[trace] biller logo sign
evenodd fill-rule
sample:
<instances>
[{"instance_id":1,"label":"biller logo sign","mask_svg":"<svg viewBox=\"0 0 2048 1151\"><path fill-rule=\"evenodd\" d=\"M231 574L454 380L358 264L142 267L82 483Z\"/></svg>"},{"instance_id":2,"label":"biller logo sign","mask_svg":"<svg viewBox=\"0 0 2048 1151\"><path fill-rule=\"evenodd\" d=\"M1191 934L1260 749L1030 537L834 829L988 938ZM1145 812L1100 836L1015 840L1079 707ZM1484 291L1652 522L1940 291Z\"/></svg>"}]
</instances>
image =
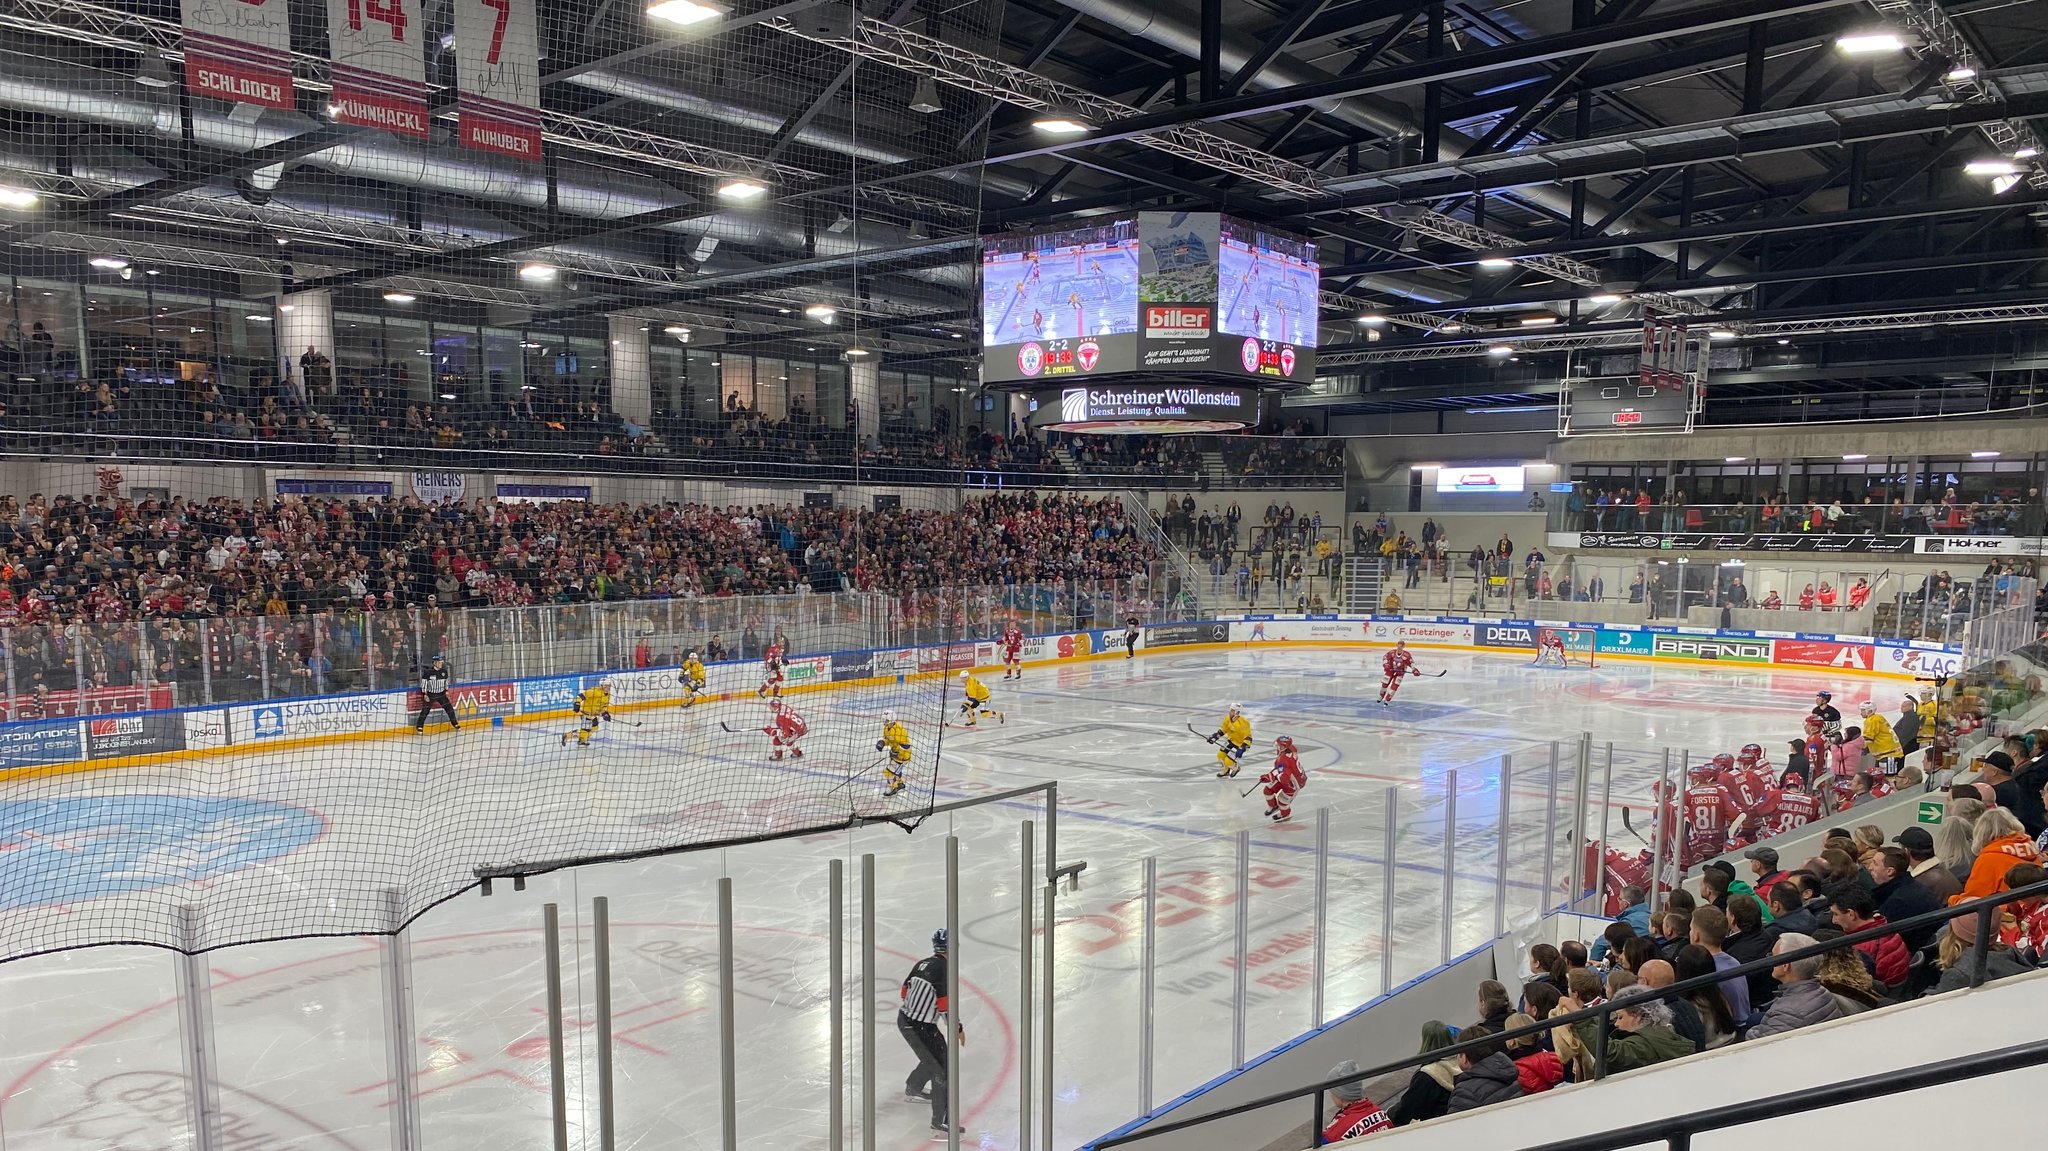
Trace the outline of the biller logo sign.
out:
<instances>
[{"instance_id":1,"label":"biller logo sign","mask_svg":"<svg viewBox=\"0 0 2048 1151\"><path fill-rule=\"evenodd\" d=\"M1145 334L1147 338L1178 340L1209 338L1211 332L1211 312L1209 308L1175 305L1145 307Z\"/></svg>"}]
</instances>

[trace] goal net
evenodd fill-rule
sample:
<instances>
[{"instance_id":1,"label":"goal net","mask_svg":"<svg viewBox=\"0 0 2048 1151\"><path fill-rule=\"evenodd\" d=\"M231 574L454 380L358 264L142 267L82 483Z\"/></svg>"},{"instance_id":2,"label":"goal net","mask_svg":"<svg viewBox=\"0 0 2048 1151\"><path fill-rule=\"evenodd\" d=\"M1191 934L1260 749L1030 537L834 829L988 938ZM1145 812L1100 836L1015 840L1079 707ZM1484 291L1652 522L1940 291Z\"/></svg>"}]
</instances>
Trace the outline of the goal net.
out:
<instances>
[{"instance_id":1,"label":"goal net","mask_svg":"<svg viewBox=\"0 0 2048 1151\"><path fill-rule=\"evenodd\" d=\"M1596 629L1558 626L1539 627L1536 635L1537 653L1533 666L1561 668L1566 667L1593 667L1596 659Z\"/></svg>"}]
</instances>

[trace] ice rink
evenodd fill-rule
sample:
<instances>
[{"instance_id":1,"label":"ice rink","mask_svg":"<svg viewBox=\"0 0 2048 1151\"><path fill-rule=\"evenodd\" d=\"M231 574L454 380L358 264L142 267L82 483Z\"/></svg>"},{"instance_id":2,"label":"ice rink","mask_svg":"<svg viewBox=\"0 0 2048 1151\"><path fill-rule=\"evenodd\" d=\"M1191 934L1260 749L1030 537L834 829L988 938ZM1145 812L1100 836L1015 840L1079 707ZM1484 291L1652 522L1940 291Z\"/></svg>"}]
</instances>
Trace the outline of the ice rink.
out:
<instances>
[{"instance_id":1,"label":"ice rink","mask_svg":"<svg viewBox=\"0 0 2048 1151\"><path fill-rule=\"evenodd\" d=\"M1230 1069L1237 832L1252 827L1245 1051L1253 1057L1310 1027L1316 808L1330 807L1326 1019L1382 990L1382 910L1391 866L1395 982L1490 939L1498 917L1515 918L1562 899L1578 738L1592 733L1596 774L1611 741L1615 799L1643 802L1665 751L1701 757L1757 740L1780 762L1815 689L1828 686L1845 715L1866 697L1893 712L1904 684L1732 666L1681 670L1629 663L1537 672L1522 654L1418 654L1421 666L1447 675L1411 681L1390 709L1377 704L1379 650L1234 648L1031 670L1020 684L986 676L1007 722L946 733L937 789L942 803L1055 779L1060 787L1059 858L1088 861L1079 890L1058 898L1056 1143L1071 1148L1137 1114L1139 891L1143 859L1158 859L1155 1103L1162 1103ZM612 927L619 1147L678 1149L719 1145L716 879L733 878L736 912L739 1145L766 1149L826 1146L829 860L845 859L850 927L862 853L876 855L880 952L876 983L879 1147L929 1146L926 1107L900 1098L911 1060L893 1025L897 984L944 920L944 837L960 836L964 1145L1009 1148L1017 1143L1019 822L1041 814L1029 799L938 814L911 836L891 826L565 872L443 903L410 929L419 1107L426 1148L542 1148L550 1138L540 923L544 903L560 905L567 967L572 1145L596 1148L589 920L592 897L608 897ZM172 953L132 946L71 951L0 966L0 1144L8 1151L183 1147L188 1100ZM220 1114L235 1138L322 1151L366 1151L393 1146L380 940L331 938L210 952ZM314 889L342 882L329 849L379 817L374 803L348 801L316 749L293 753L306 795L325 827L302 850L262 863ZM1260 797L1242 798L1283 732L1299 743L1310 779L1288 827L1265 822ZM1211 732L1229 702L1242 702L1254 725L1254 750L1238 780L1217 780L1211 749L1186 729ZM684 712L654 712L623 739L654 746ZM859 1036L849 1028L847 1127L858 1127ZM1453 874L1443 875L1445 798L1456 773ZM813 710L864 708L861 691L814 696ZM1506 838L1509 906L1495 908L1497 850ZM487 744L518 736L508 728L441 736ZM1502 837L1501 756L1513 758ZM848 1016L857 1022L857 972L849 971ZM1553 805L1551 743L1561 748Z\"/></svg>"}]
</instances>

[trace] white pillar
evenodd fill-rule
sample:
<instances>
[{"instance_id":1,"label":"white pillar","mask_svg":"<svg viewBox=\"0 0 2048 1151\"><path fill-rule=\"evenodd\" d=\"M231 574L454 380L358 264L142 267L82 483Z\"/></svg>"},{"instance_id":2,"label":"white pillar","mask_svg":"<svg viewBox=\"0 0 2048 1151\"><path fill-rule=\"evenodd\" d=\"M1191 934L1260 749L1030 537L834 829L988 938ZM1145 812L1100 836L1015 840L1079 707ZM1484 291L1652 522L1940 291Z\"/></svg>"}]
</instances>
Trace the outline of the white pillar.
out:
<instances>
[{"instance_id":1,"label":"white pillar","mask_svg":"<svg viewBox=\"0 0 2048 1151\"><path fill-rule=\"evenodd\" d=\"M631 316L613 315L609 317L611 402L613 412L643 424L651 418L651 360L649 340L645 321Z\"/></svg>"},{"instance_id":2,"label":"white pillar","mask_svg":"<svg viewBox=\"0 0 2048 1151\"><path fill-rule=\"evenodd\" d=\"M279 297L276 323L281 373L288 374L305 384L299 362L308 348L314 349L331 361L336 361L335 335L332 291L321 289L286 294Z\"/></svg>"},{"instance_id":3,"label":"white pillar","mask_svg":"<svg viewBox=\"0 0 2048 1151\"><path fill-rule=\"evenodd\" d=\"M880 420L879 375L879 357L871 356L852 359L849 364L849 382L851 403L855 406L856 420L855 433L858 441L863 443L872 437L878 437Z\"/></svg>"}]
</instances>

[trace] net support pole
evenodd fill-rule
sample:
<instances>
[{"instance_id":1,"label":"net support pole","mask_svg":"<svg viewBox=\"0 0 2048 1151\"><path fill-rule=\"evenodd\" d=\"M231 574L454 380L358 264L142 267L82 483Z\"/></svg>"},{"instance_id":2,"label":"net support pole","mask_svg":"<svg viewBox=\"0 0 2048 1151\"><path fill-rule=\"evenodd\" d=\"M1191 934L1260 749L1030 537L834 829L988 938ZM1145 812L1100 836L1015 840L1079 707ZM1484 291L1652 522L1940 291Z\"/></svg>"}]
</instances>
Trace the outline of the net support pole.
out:
<instances>
[{"instance_id":1,"label":"net support pole","mask_svg":"<svg viewBox=\"0 0 2048 1151\"><path fill-rule=\"evenodd\" d=\"M194 1151L213 1151L220 1146L219 1120L220 1116L210 993L210 969L205 955L200 953L200 924L202 912L198 905L188 904L180 907L181 950L176 958L176 985L178 994L182 1062L187 1084L187 1121L192 1132Z\"/></svg>"},{"instance_id":2,"label":"net support pole","mask_svg":"<svg viewBox=\"0 0 2048 1151\"><path fill-rule=\"evenodd\" d=\"M1556 842L1559 780L1561 764L1561 746L1554 739L1550 745L1546 789L1544 836L1543 893L1539 902L1539 912L1547 912L1554 903L1556 876Z\"/></svg>"},{"instance_id":3,"label":"net support pole","mask_svg":"<svg viewBox=\"0 0 2048 1151\"><path fill-rule=\"evenodd\" d=\"M1139 1019L1139 1114L1150 1115L1153 1108L1153 1081L1155 1054L1156 934L1157 902L1157 858L1149 855L1143 862L1143 893L1142 904Z\"/></svg>"},{"instance_id":4,"label":"net support pole","mask_svg":"<svg viewBox=\"0 0 2048 1151\"><path fill-rule=\"evenodd\" d=\"M1243 1068L1245 1061L1246 1015L1249 920L1249 863L1251 839L1251 828L1240 828L1236 838L1234 946L1235 961L1232 988L1232 1068Z\"/></svg>"},{"instance_id":5,"label":"net support pole","mask_svg":"<svg viewBox=\"0 0 2048 1151\"><path fill-rule=\"evenodd\" d=\"M861 881L861 969L859 994L861 1002L861 1083L862 1151L876 1151L876 1012L875 1008L876 944L875 856L867 852L860 859Z\"/></svg>"},{"instance_id":6,"label":"net support pole","mask_svg":"<svg viewBox=\"0 0 2048 1151\"><path fill-rule=\"evenodd\" d=\"M597 1113L600 1151L614 1151L616 1144L616 1109L614 1085L614 1041L612 999L610 930L608 897L597 896L592 899L591 927L593 959L594 1036L597 1079Z\"/></svg>"},{"instance_id":7,"label":"net support pole","mask_svg":"<svg viewBox=\"0 0 2048 1151\"><path fill-rule=\"evenodd\" d=\"M1326 806L1317 810L1313 913L1312 987L1310 1030L1320 1027L1324 1019L1327 960L1328 890L1330 813Z\"/></svg>"},{"instance_id":8,"label":"net support pole","mask_svg":"<svg viewBox=\"0 0 2048 1151\"><path fill-rule=\"evenodd\" d=\"M832 1151L841 1151L844 1145L845 1045L845 959L844 936L845 930L844 861L835 857L828 862L828 929L830 1025L829 1052L828 1148Z\"/></svg>"},{"instance_id":9,"label":"net support pole","mask_svg":"<svg viewBox=\"0 0 2048 1151\"><path fill-rule=\"evenodd\" d=\"M1508 920L1507 909L1508 865L1511 840L1511 784L1513 772L1511 756L1503 754L1500 759L1498 785L1497 839L1495 869L1494 939L1505 935Z\"/></svg>"},{"instance_id":10,"label":"net support pole","mask_svg":"<svg viewBox=\"0 0 2048 1151\"><path fill-rule=\"evenodd\" d=\"M1017 1146L1021 1151L1030 1151L1032 1141L1034 1073L1033 1055L1034 985L1033 949L1035 921L1035 824L1027 819L1020 828L1019 943L1019 1023L1016 1043L1018 1079L1019 1132Z\"/></svg>"},{"instance_id":11,"label":"net support pole","mask_svg":"<svg viewBox=\"0 0 2048 1151\"><path fill-rule=\"evenodd\" d=\"M1611 831L1613 770L1614 764L1614 745L1612 741L1606 741L1604 750L1600 812L1600 828L1599 851L1596 860L1598 870L1592 878L1592 887L1603 895L1606 889L1607 862L1606 852ZM1598 905L1605 911L1605 903L1603 898Z\"/></svg>"},{"instance_id":12,"label":"net support pole","mask_svg":"<svg viewBox=\"0 0 2048 1151\"><path fill-rule=\"evenodd\" d=\"M1453 770L1445 773L1443 840L1441 856L1442 880L1440 923L1440 965L1447 965L1452 955L1455 877L1455 851L1458 779L1457 772Z\"/></svg>"},{"instance_id":13,"label":"net support pole","mask_svg":"<svg viewBox=\"0 0 2048 1151\"><path fill-rule=\"evenodd\" d=\"M271 698L271 674L269 651L270 651L267 616L260 614L257 618L257 634L259 657L260 686L262 698L267 699Z\"/></svg>"},{"instance_id":14,"label":"net support pole","mask_svg":"<svg viewBox=\"0 0 2048 1151\"><path fill-rule=\"evenodd\" d=\"M732 879L723 875L718 882L719 1010L720 1103L722 1148L726 1151L738 1151L736 1094L737 1088L737 1067L735 1029L735 966L733 922Z\"/></svg>"},{"instance_id":15,"label":"net support pole","mask_svg":"<svg viewBox=\"0 0 2048 1151\"><path fill-rule=\"evenodd\" d=\"M1385 813L1382 852L1382 878L1380 932L1380 993L1385 994L1394 986L1394 940L1393 929L1396 907L1396 855L1398 848L1398 821L1399 789L1391 786L1385 789Z\"/></svg>"},{"instance_id":16,"label":"net support pole","mask_svg":"<svg viewBox=\"0 0 2048 1151\"><path fill-rule=\"evenodd\" d=\"M1567 863L1568 873L1567 906L1576 910L1587 879L1584 862L1588 828L1587 807L1590 788L1591 750L1591 732L1582 732L1578 743L1570 840L1571 849Z\"/></svg>"},{"instance_id":17,"label":"net support pole","mask_svg":"<svg viewBox=\"0 0 2048 1151\"><path fill-rule=\"evenodd\" d=\"M420 1151L422 1145L417 1091L416 1024L414 1016L410 940L403 930L406 910L402 891L388 888L385 893L386 921L390 933L382 941L382 974L390 1083L387 1102L391 1113L392 1145L395 1151Z\"/></svg>"},{"instance_id":18,"label":"net support pole","mask_svg":"<svg viewBox=\"0 0 2048 1151\"><path fill-rule=\"evenodd\" d=\"M945 840L945 913L948 948L945 991L950 1012L947 1023L951 1034L945 1035L947 1108L946 1145L949 1151L960 1151L960 1091L962 1015L959 932L959 838L950 834Z\"/></svg>"},{"instance_id":19,"label":"net support pole","mask_svg":"<svg viewBox=\"0 0 2048 1151\"><path fill-rule=\"evenodd\" d=\"M202 618L198 623L201 683L202 693L201 702L211 704L214 700L211 661L211 621ZM179 699L180 704L187 702Z\"/></svg>"},{"instance_id":20,"label":"net support pole","mask_svg":"<svg viewBox=\"0 0 2048 1151\"><path fill-rule=\"evenodd\" d=\"M544 905L543 914L546 1005L549 1040L549 1068L553 1151L569 1151L566 1087L566 1055L564 1026L559 913L558 905L551 902Z\"/></svg>"},{"instance_id":21,"label":"net support pole","mask_svg":"<svg viewBox=\"0 0 2048 1151\"><path fill-rule=\"evenodd\" d=\"M1056 1151L1054 1131L1055 1077L1055 981L1057 894L1057 784L1048 782L1045 801L1045 837L1046 879L1044 897L1042 934L1043 952L1040 1004L1042 1014L1039 1083L1041 1112L1040 1131L1042 1151Z\"/></svg>"}]
</instances>

